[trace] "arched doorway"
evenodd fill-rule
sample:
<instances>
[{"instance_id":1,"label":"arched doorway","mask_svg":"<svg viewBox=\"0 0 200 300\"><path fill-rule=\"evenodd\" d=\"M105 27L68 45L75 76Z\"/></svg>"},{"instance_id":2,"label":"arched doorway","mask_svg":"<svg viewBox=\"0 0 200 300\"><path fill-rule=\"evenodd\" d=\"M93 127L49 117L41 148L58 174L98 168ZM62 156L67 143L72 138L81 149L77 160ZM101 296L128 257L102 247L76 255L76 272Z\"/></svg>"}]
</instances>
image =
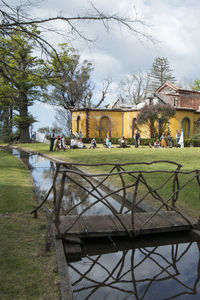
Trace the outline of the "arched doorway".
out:
<instances>
[{"instance_id":1,"label":"arched doorway","mask_svg":"<svg viewBox=\"0 0 200 300\"><path fill-rule=\"evenodd\" d=\"M99 137L104 137L108 136L111 137L111 122L109 118L110 117L104 116L103 115L100 119L99 124Z\"/></svg>"},{"instance_id":2,"label":"arched doorway","mask_svg":"<svg viewBox=\"0 0 200 300\"><path fill-rule=\"evenodd\" d=\"M81 120L80 116L78 116L76 122L76 130L79 134L80 130L80 118Z\"/></svg>"},{"instance_id":3,"label":"arched doorway","mask_svg":"<svg viewBox=\"0 0 200 300\"><path fill-rule=\"evenodd\" d=\"M181 124L181 128L183 129L184 137L184 138L188 138L190 135L190 119L187 117L186 117L182 119Z\"/></svg>"}]
</instances>

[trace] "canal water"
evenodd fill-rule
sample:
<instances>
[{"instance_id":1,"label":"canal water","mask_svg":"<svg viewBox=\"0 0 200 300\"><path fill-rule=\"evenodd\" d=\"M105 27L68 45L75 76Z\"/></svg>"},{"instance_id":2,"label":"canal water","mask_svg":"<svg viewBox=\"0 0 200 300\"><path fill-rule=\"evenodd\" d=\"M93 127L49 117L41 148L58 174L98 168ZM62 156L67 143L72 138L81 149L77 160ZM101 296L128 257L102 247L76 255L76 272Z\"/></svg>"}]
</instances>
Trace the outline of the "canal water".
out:
<instances>
[{"instance_id":1,"label":"canal water","mask_svg":"<svg viewBox=\"0 0 200 300\"><path fill-rule=\"evenodd\" d=\"M144 237L137 243L127 239L98 239L93 242L85 240L82 246L82 259L68 261L69 271L75 299L81 300L86 299L105 300L103 299L115 300L120 299L155 300L180 299L178 300L200 299L200 242L193 239L185 239L185 233L177 235L173 240L169 236L158 238L153 237L149 239ZM55 169L55 165L47 159L41 156L34 154L29 154L13 149L12 154L20 158L31 172L35 186L40 195L44 196L52 185L52 180ZM80 201L85 197L85 191L67 181L63 204L63 211L67 210ZM110 213L104 205L99 205L91 208L87 214L105 214ZM82 207L71 213L78 214L87 205L93 201L92 197L87 197L87 203L83 203ZM120 206L114 199L110 198L113 206L118 210ZM52 197L50 194L49 201L49 208L51 207Z\"/></svg>"}]
</instances>

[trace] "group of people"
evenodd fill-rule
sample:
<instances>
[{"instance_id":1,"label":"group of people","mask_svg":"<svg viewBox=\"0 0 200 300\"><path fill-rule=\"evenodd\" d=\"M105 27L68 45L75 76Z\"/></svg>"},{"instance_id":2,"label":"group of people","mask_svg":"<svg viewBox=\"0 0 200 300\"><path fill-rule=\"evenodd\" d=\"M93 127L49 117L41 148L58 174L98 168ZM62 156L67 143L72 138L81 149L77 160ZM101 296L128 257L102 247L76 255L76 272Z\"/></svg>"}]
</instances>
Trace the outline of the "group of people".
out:
<instances>
[{"instance_id":1,"label":"group of people","mask_svg":"<svg viewBox=\"0 0 200 300\"><path fill-rule=\"evenodd\" d=\"M56 135L55 133L55 129L53 129L50 135L50 149L48 150L53 151L54 151L62 149L65 151L66 147L64 136L65 135Z\"/></svg>"},{"instance_id":2,"label":"group of people","mask_svg":"<svg viewBox=\"0 0 200 300\"><path fill-rule=\"evenodd\" d=\"M66 148L65 140L64 135L56 135L55 133L55 129L53 129L50 135L50 146L49 151L54 151L62 149L65 150ZM82 138L83 136L82 132L78 133L79 132L75 132L72 136L70 140L69 145L70 149L82 149L86 148L86 147L83 142ZM95 138L93 138L89 147L91 149L93 149L97 147L97 144Z\"/></svg>"},{"instance_id":3,"label":"group of people","mask_svg":"<svg viewBox=\"0 0 200 300\"><path fill-rule=\"evenodd\" d=\"M55 130L56 129L53 129L50 135L50 151L54 151L62 149L65 150L66 146L65 142L64 135L57 135L56 137ZM157 140L153 143L154 148L168 148L166 147L173 148L172 137L170 133L168 133L167 137L164 132L161 135L160 139L155 139ZM83 135L82 132L78 133L79 132L75 132L70 140L70 149L82 149L86 148L82 140ZM183 148L184 146L183 135L183 129L181 129L181 134L177 129L176 134L176 147L180 147ZM140 134L139 130L136 130L134 137L134 144L136 148L138 148L140 143ZM127 142L124 136L122 136L122 137L119 141L120 147L128 147ZM104 147L109 148L111 148L112 144L108 136L104 141ZM95 138L93 138L89 147L91 149L97 148L97 144ZM149 144L150 148L152 148L152 144Z\"/></svg>"},{"instance_id":4,"label":"group of people","mask_svg":"<svg viewBox=\"0 0 200 300\"><path fill-rule=\"evenodd\" d=\"M70 149L85 149L86 147L83 142L82 137L82 133L80 132L79 136L76 134L74 134L70 140ZM97 147L96 141L94 137L91 141L91 143L89 147L91 149L93 149Z\"/></svg>"},{"instance_id":5,"label":"group of people","mask_svg":"<svg viewBox=\"0 0 200 300\"><path fill-rule=\"evenodd\" d=\"M158 138L154 143L154 148L168 148L166 147L172 148L173 146L172 137L170 133L169 132L167 136L165 136L164 132L163 132L160 138L160 141ZM183 134L183 129L181 129L181 134L177 129L176 134L176 146L177 148L181 147L182 148L184 147ZM152 148L152 146L153 145L149 144L150 148Z\"/></svg>"},{"instance_id":6,"label":"group of people","mask_svg":"<svg viewBox=\"0 0 200 300\"><path fill-rule=\"evenodd\" d=\"M164 131L161 135L160 139L161 140L157 139L156 140L154 143L154 148L167 148L167 147L171 148L173 147L172 138L171 134L169 132L166 138ZM152 147L150 143L149 146L150 144L150 148Z\"/></svg>"},{"instance_id":7,"label":"group of people","mask_svg":"<svg viewBox=\"0 0 200 300\"><path fill-rule=\"evenodd\" d=\"M134 133L134 137L133 146L134 144L136 148L138 148L140 144L140 134L139 130L136 130L135 135ZM127 145L127 141L123 135L121 139L119 139L119 143L120 147L124 148L129 147L131 147Z\"/></svg>"}]
</instances>

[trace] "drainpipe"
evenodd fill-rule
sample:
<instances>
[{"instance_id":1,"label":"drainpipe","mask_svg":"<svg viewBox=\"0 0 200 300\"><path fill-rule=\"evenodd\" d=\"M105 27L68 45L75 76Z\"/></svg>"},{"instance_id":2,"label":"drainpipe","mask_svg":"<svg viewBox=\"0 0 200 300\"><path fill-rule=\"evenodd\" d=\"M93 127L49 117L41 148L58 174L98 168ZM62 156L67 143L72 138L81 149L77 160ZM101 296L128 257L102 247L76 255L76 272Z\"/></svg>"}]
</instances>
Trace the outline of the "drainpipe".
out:
<instances>
[{"instance_id":1,"label":"drainpipe","mask_svg":"<svg viewBox=\"0 0 200 300\"><path fill-rule=\"evenodd\" d=\"M86 109L86 138L89 138L89 111L90 110Z\"/></svg>"},{"instance_id":2,"label":"drainpipe","mask_svg":"<svg viewBox=\"0 0 200 300\"><path fill-rule=\"evenodd\" d=\"M71 118L71 122L70 122L71 124L70 127L71 125L70 132L72 135L72 110L70 108Z\"/></svg>"},{"instance_id":3,"label":"drainpipe","mask_svg":"<svg viewBox=\"0 0 200 300\"><path fill-rule=\"evenodd\" d=\"M124 112L122 112L122 136L124 136Z\"/></svg>"}]
</instances>

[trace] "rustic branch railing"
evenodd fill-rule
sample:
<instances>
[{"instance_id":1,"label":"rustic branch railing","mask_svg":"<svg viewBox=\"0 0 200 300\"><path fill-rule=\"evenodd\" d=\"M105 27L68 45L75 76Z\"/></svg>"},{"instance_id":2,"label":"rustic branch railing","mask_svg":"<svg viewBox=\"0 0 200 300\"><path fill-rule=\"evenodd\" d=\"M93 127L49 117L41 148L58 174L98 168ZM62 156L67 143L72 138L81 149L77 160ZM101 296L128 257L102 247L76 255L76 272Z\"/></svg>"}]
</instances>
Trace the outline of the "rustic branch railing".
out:
<instances>
[{"instance_id":1,"label":"rustic branch railing","mask_svg":"<svg viewBox=\"0 0 200 300\"><path fill-rule=\"evenodd\" d=\"M113 215L127 232L129 236L133 236L134 232L136 219L138 217L136 213L142 202L148 201L152 201L156 202L156 207L149 218L144 221L140 220L142 223L138 231L139 231L147 224L163 209L174 211L190 224L190 220L175 206L180 193L190 183L196 182L198 192L200 185L200 170L184 171L180 170L182 165L172 161L160 160L160 161L133 163L125 163L121 164L117 163L88 164L68 163L57 163L52 185L46 196L40 205L31 212L34 213L43 205L47 202L49 195L53 192L53 204L52 215L59 236L61 237L67 234L70 230L82 216L88 214L91 209L100 205L105 207L105 214L109 214ZM82 199L73 204L66 212L63 208L63 199L67 191L65 187L66 183L71 182L81 190L84 195ZM73 215L77 215L75 219L61 236L60 230L60 219L61 215ZM131 218L132 230L128 229L126 225L119 216L127 213L131 214ZM152 166L165 164L166 171L160 168L151 171ZM117 207L109 200L117 196L120 200ZM90 168L95 170L95 173L89 173L84 170ZM181 177L191 176L184 183ZM99 169L111 169L106 172L98 172ZM87 201L89 196L93 200ZM109 186L114 181L115 185ZM58 182L60 182L60 186L58 190ZM107 189L105 193L105 186Z\"/></svg>"},{"instance_id":2,"label":"rustic branch railing","mask_svg":"<svg viewBox=\"0 0 200 300\"><path fill-rule=\"evenodd\" d=\"M172 287L177 285L177 289L166 291L166 299L174 299L180 296L195 295L197 292L197 286L200 281L200 274L199 270L200 258L200 246L197 242L196 254L197 262L197 270L194 270L194 276L193 281L186 280L184 274L181 274L180 261L183 259L192 248L192 243L187 243L184 248L178 244L168 245L168 253L172 253L169 257L162 254L160 251L159 247L143 248L137 249L137 254L135 249L120 251L117 256L115 264L108 264L107 260L103 258L103 255L98 255L94 257L88 256L84 257L84 272L81 264L68 263L70 267L76 275L72 279L73 293L81 299L88 299L92 296L98 298L98 293L101 289L101 295L107 295L112 292L117 294L116 298L125 299L134 295L136 299L146 299L146 295L151 295L152 289L156 288L154 283L159 282L168 281ZM152 265L151 274L148 273L141 278L141 270L149 269ZM143 258L138 260L138 256ZM94 274L98 274L95 278Z\"/></svg>"}]
</instances>

